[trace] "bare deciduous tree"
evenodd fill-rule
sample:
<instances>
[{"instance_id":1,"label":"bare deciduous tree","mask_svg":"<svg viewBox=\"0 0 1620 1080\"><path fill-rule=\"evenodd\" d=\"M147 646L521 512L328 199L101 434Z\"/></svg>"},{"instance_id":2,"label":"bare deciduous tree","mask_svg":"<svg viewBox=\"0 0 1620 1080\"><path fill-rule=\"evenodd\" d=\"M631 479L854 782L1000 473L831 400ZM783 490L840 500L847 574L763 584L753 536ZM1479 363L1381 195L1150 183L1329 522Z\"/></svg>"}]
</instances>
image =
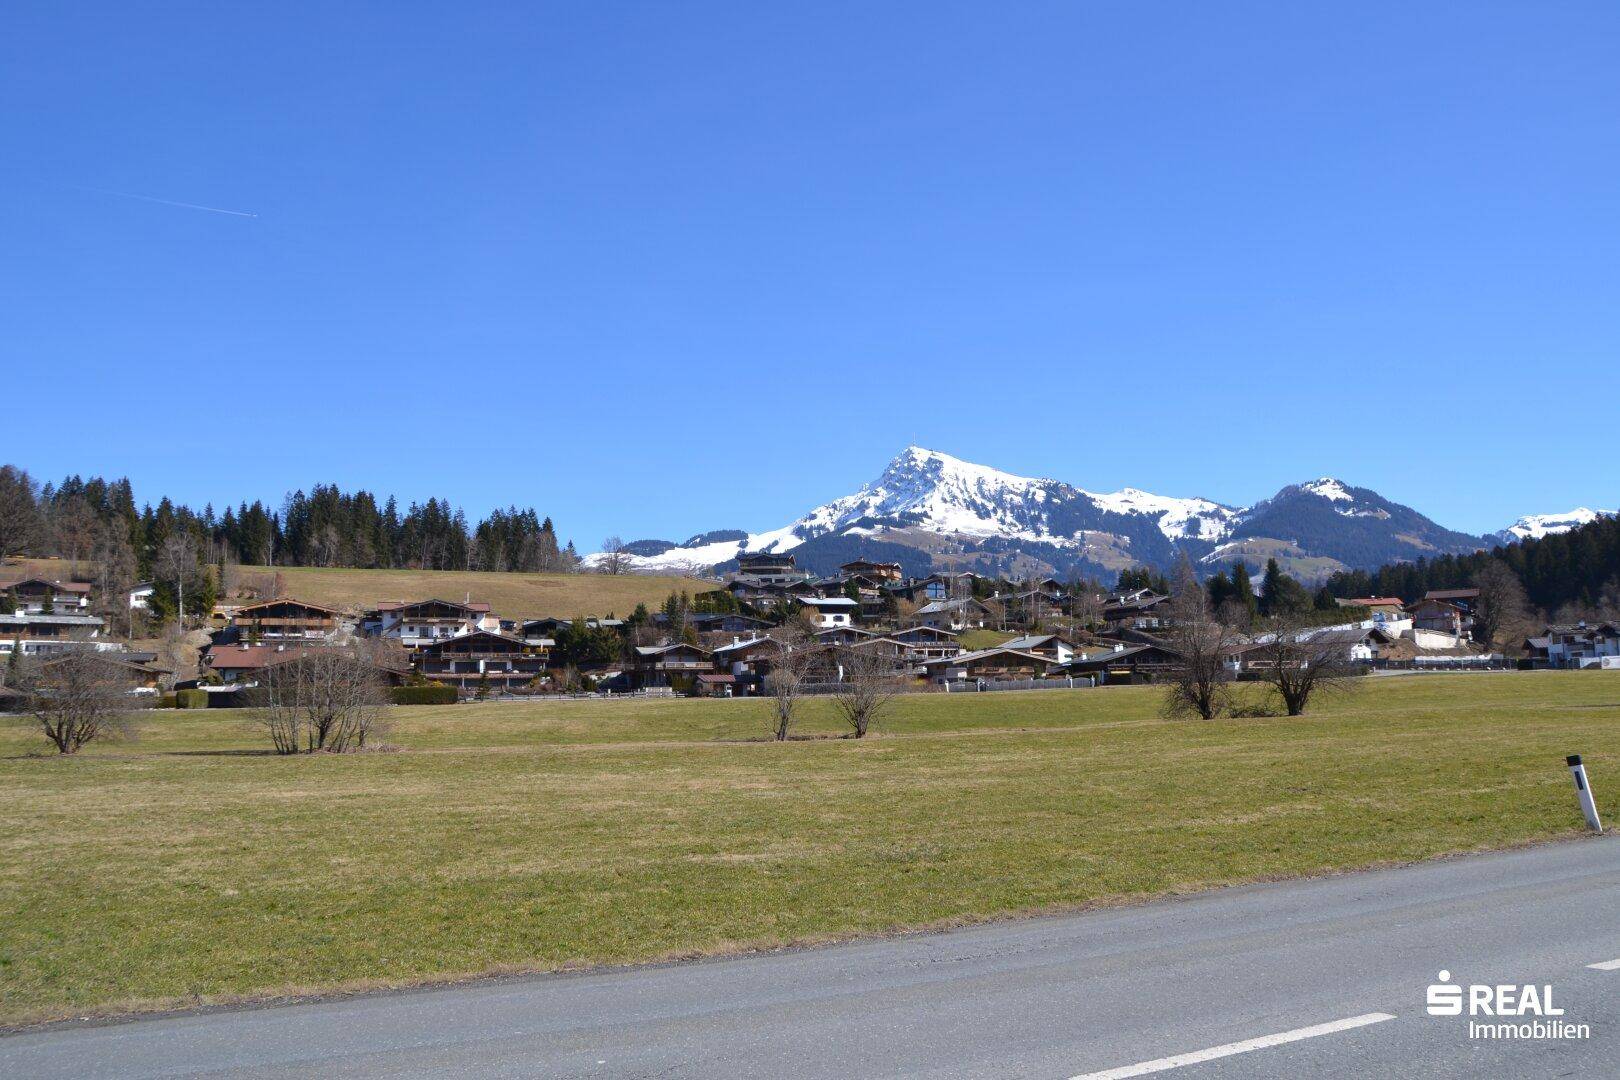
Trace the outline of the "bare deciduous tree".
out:
<instances>
[{"instance_id":1,"label":"bare deciduous tree","mask_svg":"<svg viewBox=\"0 0 1620 1080\"><path fill-rule=\"evenodd\" d=\"M1531 631L1532 608L1523 584L1510 567L1500 559L1491 558L1474 574L1473 583L1480 593L1474 614L1474 629L1477 640L1487 648L1523 640Z\"/></svg>"},{"instance_id":2,"label":"bare deciduous tree","mask_svg":"<svg viewBox=\"0 0 1620 1080\"><path fill-rule=\"evenodd\" d=\"M1077 630L1088 630L1100 621L1103 602L1098 590L1092 583L1082 580L1071 585L1068 600L1070 614Z\"/></svg>"},{"instance_id":3,"label":"bare deciduous tree","mask_svg":"<svg viewBox=\"0 0 1620 1080\"><path fill-rule=\"evenodd\" d=\"M864 738L873 725L879 721L894 697L902 690L902 680L892 657L883 655L872 647L853 647L839 650L838 657L843 677L833 696L835 707L856 738Z\"/></svg>"},{"instance_id":4,"label":"bare deciduous tree","mask_svg":"<svg viewBox=\"0 0 1620 1080\"><path fill-rule=\"evenodd\" d=\"M602 556L597 565L600 573L616 575L626 573L630 570L631 560L629 555L624 549L624 544L620 537L614 535L606 538L602 543Z\"/></svg>"},{"instance_id":5,"label":"bare deciduous tree","mask_svg":"<svg viewBox=\"0 0 1620 1080\"><path fill-rule=\"evenodd\" d=\"M94 596L96 613L103 617L113 632L133 633L129 594L135 583L137 567L127 524L123 519L114 517L99 524L92 556L95 562Z\"/></svg>"},{"instance_id":6,"label":"bare deciduous tree","mask_svg":"<svg viewBox=\"0 0 1620 1080\"><path fill-rule=\"evenodd\" d=\"M374 667L345 649L316 647L266 667L261 683L265 699L258 718L278 754L335 752L364 749L368 740L382 734L388 700L382 680Z\"/></svg>"},{"instance_id":7,"label":"bare deciduous tree","mask_svg":"<svg viewBox=\"0 0 1620 1080\"><path fill-rule=\"evenodd\" d=\"M26 661L18 686L27 692L29 713L61 754L73 754L88 743L102 739L134 736L135 728L133 713L138 704L129 692L133 684L125 669L87 649L71 651L46 661Z\"/></svg>"},{"instance_id":8,"label":"bare deciduous tree","mask_svg":"<svg viewBox=\"0 0 1620 1080\"><path fill-rule=\"evenodd\" d=\"M1165 715L1175 717L1195 715L1208 720L1226 711L1230 703L1231 672L1225 661L1236 641L1235 634L1210 613L1203 589L1194 580L1180 581L1172 602L1172 630L1168 648L1177 655L1177 663L1171 673L1163 708Z\"/></svg>"},{"instance_id":9,"label":"bare deciduous tree","mask_svg":"<svg viewBox=\"0 0 1620 1080\"><path fill-rule=\"evenodd\" d=\"M195 588L201 573L198 561L196 540L187 532L179 532L167 538L158 551L153 566L154 575L157 580L172 585L176 589L178 619L183 627L185 619L184 598L187 587Z\"/></svg>"},{"instance_id":10,"label":"bare deciduous tree","mask_svg":"<svg viewBox=\"0 0 1620 1080\"><path fill-rule=\"evenodd\" d=\"M0 562L10 555L28 548L36 539L40 525L37 500L39 487L26 471L8 464L0 467Z\"/></svg>"},{"instance_id":11,"label":"bare deciduous tree","mask_svg":"<svg viewBox=\"0 0 1620 1080\"><path fill-rule=\"evenodd\" d=\"M1352 642L1342 631L1308 626L1296 617L1281 617L1271 621L1268 632L1250 654L1260 661L1259 673L1281 700L1289 717L1303 715L1313 695L1346 692L1355 686L1356 668L1350 657Z\"/></svg>"},{"instance_id":12,"label":"bare deciduous tree","mask_svg":"<svg viewBox=\"0 0 1620 1080\"><path fill-rule=\"evenodd\" d=\"M772 635L780 645L772 661L767 681L773 701L772 715L773 721L772 734L777 741L785 741L789 737L797 704L804 685L816 661L819 650L814 637L791 620L774 631Z\"/></svg>"}]
</instances>

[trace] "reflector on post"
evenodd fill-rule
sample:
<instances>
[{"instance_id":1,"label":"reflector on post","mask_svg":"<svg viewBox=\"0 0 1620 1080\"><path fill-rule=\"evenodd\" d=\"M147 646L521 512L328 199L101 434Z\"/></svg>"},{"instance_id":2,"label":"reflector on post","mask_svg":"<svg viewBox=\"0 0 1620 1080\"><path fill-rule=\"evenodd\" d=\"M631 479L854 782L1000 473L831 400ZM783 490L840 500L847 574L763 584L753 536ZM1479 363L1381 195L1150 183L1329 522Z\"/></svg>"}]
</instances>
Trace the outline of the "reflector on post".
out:
<instances>
[{"instance_id":1,"label":"reflector on post","mask_svg":"<svg viewBox=\"0 0 1620 1080\"><path fill-rule=\"evenodd\" d=\"M1581 756L1577 754L1568 756L1566 760L1572 774L1576 787L1578 800L1588 825L1593 831L1601 833L1603 830Z\"/></svg>"}]
</instances>

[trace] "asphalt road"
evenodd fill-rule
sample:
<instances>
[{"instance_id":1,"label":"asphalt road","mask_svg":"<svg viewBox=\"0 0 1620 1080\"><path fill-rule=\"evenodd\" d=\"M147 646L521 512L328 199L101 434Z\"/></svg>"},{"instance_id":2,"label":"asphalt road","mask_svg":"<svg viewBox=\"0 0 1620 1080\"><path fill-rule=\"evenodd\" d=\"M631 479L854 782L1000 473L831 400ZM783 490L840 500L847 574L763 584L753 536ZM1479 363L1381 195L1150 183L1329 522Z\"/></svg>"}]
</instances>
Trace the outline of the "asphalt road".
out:
<instances>
[{"instance_id":1,"label":"asphalt road","mask_svg":"<svg viewBox=\"0 0 1620 1080\"><path fill-rule=\"evenodd\" d=\"M65 1027L0 1038L0 1075L7 1078L210 1076L251 1077L1042 1077L1162 1075L1179 1080L1236 1077L1473 1077L1620 1076L1620 970L1589 967L1620 959L1620 839L1603 838L1323 880L1250 887L1118 910L773 955L575 976L541 977L294 1006L205 1013L94 1027ZM1589 1025L1588 1039L1471 1039L1468 1016L1427 1016L1425 991L1443 969L1454 983L1549 985L1557 1022Z\"/></svg>"}]
</instances>

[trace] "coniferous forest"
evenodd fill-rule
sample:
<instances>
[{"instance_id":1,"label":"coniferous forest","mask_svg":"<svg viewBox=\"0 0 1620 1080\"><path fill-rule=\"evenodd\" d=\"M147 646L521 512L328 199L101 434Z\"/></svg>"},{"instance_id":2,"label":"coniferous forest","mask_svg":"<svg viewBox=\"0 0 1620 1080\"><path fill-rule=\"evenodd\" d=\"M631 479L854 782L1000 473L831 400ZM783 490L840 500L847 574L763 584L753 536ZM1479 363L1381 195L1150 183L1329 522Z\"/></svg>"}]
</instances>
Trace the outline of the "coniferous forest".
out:
<instances>
[{"instance_id":1,"label":"coniferous forest","mask_svg":"<svg viewBox=\"0 0 1620 1080\"><path fill-rule=\"evenodd\" d=\"M1409 603L1430 590L1470 587L1489 559L1501 559L1521 581L1531 604L1543 612L1573 616L1620 611L1620 518L1606 517L1567 532L1518 542L1469 555L1446 555L1427 560L1388 564L1372 572L1361 571L1339 572L1330 577L1325 586L1334 596L1346 598L1377 596L1398 597Z\"/></svg>"},{"instance_id":2,"label":"coniferous forest","mask_svg":"<svg viewBox=\"0 0 1620 1080\"><path fill-rule=\"evenodd\" d=\"M180 556L198 565L289 566L548 572L570 572L579 564L572 543L560 547L552 521L531 508L495 510L473 525L448 499L433 498L401 508L393 496L381 501L367 491L346 492L326 483L288 494L277 508L256 500L218 509L208 504L199 510L165 498L138 505L129 479L71 476L59 483L39 483L17 466L0 465L0 552L55 556L95 564L109 588L139 579L168 580L160 563ZM186 599L187 610L204 603L202 590Z\"/></svg>"}]
</instances>

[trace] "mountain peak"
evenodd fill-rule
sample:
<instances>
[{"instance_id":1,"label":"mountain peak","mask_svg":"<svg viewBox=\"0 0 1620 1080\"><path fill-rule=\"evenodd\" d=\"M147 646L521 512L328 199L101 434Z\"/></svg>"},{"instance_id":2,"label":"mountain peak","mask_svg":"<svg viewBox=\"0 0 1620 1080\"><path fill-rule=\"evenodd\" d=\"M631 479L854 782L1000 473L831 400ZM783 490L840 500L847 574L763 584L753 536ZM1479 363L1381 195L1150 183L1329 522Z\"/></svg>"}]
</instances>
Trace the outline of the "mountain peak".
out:
<instances>
[{"instance_id":1,"label":"mountain peak","mask_svg":"<svg viewBox=\"0 0 1620 1080\"><path fill-rule=\"evenodd\" d=\"M1550 535L1560 534L1590 523L1601 517L1615 516L1614 510L1596 510L1582 506L1564 513L1527 515L1519 519L1512 525L1498 533L1492 534L1492 538L1504 543L1525 539L1538 539Z\"/></svg>"},{"instance_id":2,"label":"mountain peak","mask_svg":"<svg viewBox=\"0 0 1620 1080\"><path fill-rule=\"evenodd\" d=\"M1299 485L1301 490L1314 494L1332 501L1354 501L1354 497L1350 492L1345 484L1335 478L1329 477L1322 477L1316 480Z\"/></svg>"},{"instance_id":3,"label":"mountain peak","mask_svg":"<svg viewBox=\"0 0 1620 1080\"><path fill-rule=\"evenodd\" d=\"M1184 552L1209 564L1245 557L1253 567L1274 554L1289 572L1313 581L1346 567L1370 569L1386 563L1441 553L1469 553L1482 547L1482 539L1444 529L1412 509L1328 475L1282 488L1274 497L1242 509L1205 499L1158 495L1133 486L1102 494L1052 479L1021 476L913 443L903 447L878 475L853 493L815 507L783 527L757 533L728 530L697 534L684 545L648 544L632 565L644 570L708 570L729 565L741 551L793 552L801 567L827 575L854 556L902 561L911 573L970 567L983 572L1111 575L1128 566L1171 567ZM1547 517L1546 525L1599 513L1584 509ZM1527 519L1525 525L1540 527L1542 519Z\"/></svg>"}]
</instances>

